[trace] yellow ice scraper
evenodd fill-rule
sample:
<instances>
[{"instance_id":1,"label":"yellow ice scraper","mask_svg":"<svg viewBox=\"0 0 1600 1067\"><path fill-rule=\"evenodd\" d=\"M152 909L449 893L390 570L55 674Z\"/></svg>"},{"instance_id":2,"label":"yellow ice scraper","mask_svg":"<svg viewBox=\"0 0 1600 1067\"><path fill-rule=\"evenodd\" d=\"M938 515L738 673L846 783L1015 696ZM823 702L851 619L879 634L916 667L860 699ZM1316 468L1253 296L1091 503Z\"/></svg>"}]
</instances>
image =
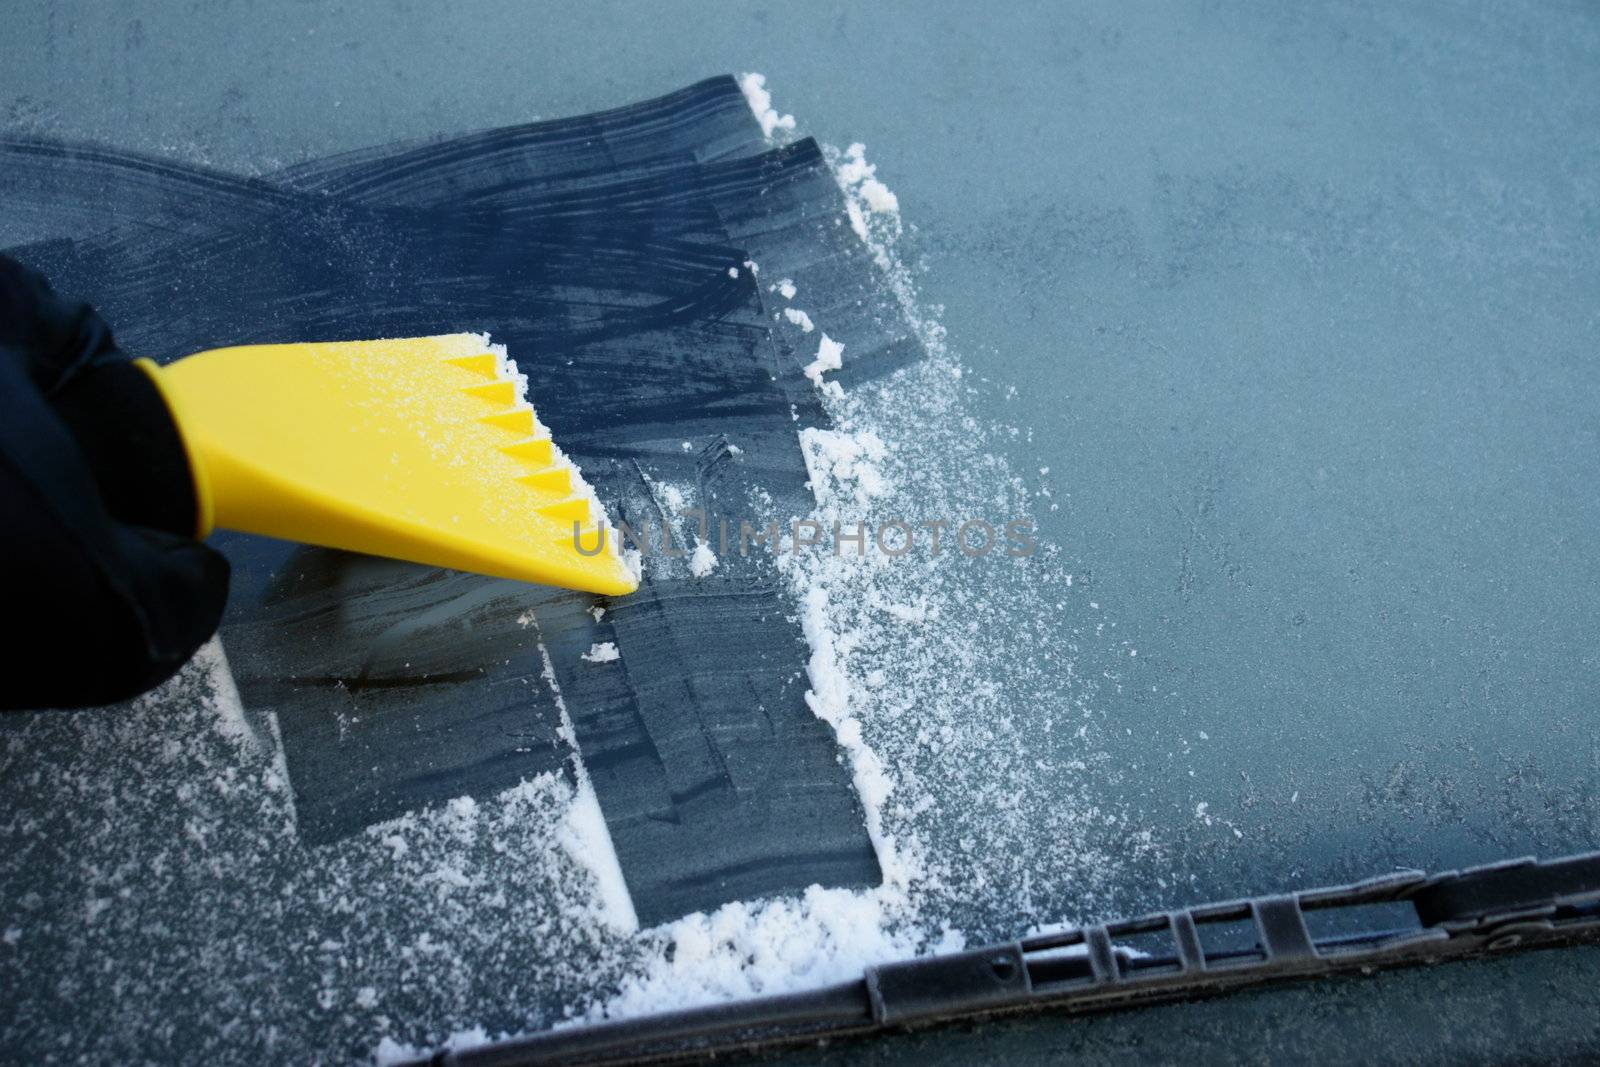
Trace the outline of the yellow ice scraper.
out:
<instances>
[{"instance_id":1,"label":"yellow ice scraper","mask_svg":"<svg viewBox=\"0 0 1600 1067\"><path fill-rule=\"evenodd\" d=\"M525 382L482 335L455 334L423 338L234 347L201 352L164 366L138 361L160 388L184 441L196 483L202 537L215 526L502 577L609 594L632 593L638 581L624 564L595 495L552 440L524 397Z\"/></svg>"}]
</instances>

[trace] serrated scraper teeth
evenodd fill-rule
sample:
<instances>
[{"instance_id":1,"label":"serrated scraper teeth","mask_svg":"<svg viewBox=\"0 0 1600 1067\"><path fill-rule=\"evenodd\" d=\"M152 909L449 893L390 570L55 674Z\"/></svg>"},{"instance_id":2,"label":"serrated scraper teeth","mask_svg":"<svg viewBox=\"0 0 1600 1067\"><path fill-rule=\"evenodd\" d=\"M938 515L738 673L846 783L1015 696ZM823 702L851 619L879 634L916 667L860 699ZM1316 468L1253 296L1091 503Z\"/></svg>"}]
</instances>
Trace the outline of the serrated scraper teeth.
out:
<instances>
[{"instance_id":1,"label":"serrated scraper teeth","mask_svg":"<svg viewBox=\"0 0 1600 1067\"><path fill-rule=\"evenodd\" d=\"M450 364L486 378L494 379L499 377L499 357L489 353L470 356L451 358L444 361Z\"/></svg>"},{"instance_id":2,"label":"serrated scraper teeth","mask_svg":"<svg viewBox=\"0 0 1600 1067\"><path fill-rule=\"evenodd\" d=\"M555 459L551 440L547 438L532 438L512 444L500 446L500 451L509 456L534 468L549 467Z\"/></svg>"},{"instance_id":3,"label":"serrated scraper teeth","mask_svg":"<svg viewBox=\"0 0 1600 1067\"><path fill-rule=\"evenodd\" d=\"M522 437L532 436L535 428L534 414L531 408L520 408L514 410L492 414L481 417L480 422L515 433Z\"/></svg>"},{"instance_id":4,"label":"serrated scraper teeth","mask_svg":"<svg viewBox=\"0 0 1600 1067\"><path fill-rule=\"evenodd\" d=\"M586 524L590 514L588 501L580 497L573 497L561 501L541 506L537 509L539 514L547 518L564 523L578 522Z\"/></svg>"},{"instance_id":5,"label":"serrated scraper teeth","mask_svg":"<svg viewBox=\"0 0 1600 1067\"><path fill-rule=\"evenodd\" d=\"M523 484L541 492L557 497L565 497L572 492L572 481L569 469L565 467L553 467L520 476L517 480Z\"/></svg>"},{"instance_id":6,"label":"serrated scraper teeth","mask_svg":"<svg viewBox=\"0 0 1600 1067\"><path fill-rule=\"evenodd\" d=\"M463 388L463 392L501 408L508 408L516 404L518 391L516 383L510 380L502 380Z\"/></svg>"}]
</instances>

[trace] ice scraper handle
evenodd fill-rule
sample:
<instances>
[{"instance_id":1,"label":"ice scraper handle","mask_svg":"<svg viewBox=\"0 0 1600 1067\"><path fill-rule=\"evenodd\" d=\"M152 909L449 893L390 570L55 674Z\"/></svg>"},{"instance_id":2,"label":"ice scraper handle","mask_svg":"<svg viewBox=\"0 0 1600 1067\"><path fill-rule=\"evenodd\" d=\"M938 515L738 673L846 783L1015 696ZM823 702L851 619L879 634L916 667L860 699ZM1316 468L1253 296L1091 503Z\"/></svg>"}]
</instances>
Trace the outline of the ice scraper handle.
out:
<instances>
[{"instance_id":1,"label":"ice scraper handle","mask_svg":"<svg viewBox=\"0 0 1600 1067\"><path fill-rule=\"evenodd\" d=\"M129 361L93 309L60 300L38 272L0 258L0 456L8 604L24 636L0 643L0 707L81 706L128 698L168 678L215 630L226 598L228 563L197 540L217 527L617 597L634 591L640 579L620 553L601 503L526 400L526 380L502 348L480 334L242 346L198 352L159 367L148 360Z\"/></svg>"},{"instance_id":2,"label":"ice scraper handle","mask_svg":"<svg viewBox=\"0 0 1600 1067\"><path fill-rule=\"evenodd\" d=\"M130 699L169 678L214 633L225 603L229 577L228 561L195 538L201 524L198 499L181 437L158 389L115 343L108 326L92 308L60 298L40 273L0 254L0 499L5 602L12 626L0 646L0 708L84 707Z\"/></svg>"}]
</instances>

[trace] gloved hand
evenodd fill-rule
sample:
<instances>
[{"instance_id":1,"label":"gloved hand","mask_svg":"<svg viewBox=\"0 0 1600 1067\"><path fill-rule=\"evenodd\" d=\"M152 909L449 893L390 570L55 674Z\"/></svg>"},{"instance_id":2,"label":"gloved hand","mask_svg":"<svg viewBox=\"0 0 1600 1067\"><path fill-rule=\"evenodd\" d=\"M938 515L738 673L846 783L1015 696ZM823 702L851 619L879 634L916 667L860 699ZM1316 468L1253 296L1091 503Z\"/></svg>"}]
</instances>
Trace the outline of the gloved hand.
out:
<instances>
[{"instance_id":1,"label":"gloved hand","mask_svg":"<svg viewBox=\"0 0 1600 1067\"><path fill-rule=\"evenodd\" d=\"M215 630L225 604L230 567L223 556L195 540L197 502L183 443L154 384L117 348L108 327L90 307L61 300L40 274L0 255L0 570L8 625L0 643L0 708L82 707L134 697L168 679Z\"/></svg>"}]
</instances>

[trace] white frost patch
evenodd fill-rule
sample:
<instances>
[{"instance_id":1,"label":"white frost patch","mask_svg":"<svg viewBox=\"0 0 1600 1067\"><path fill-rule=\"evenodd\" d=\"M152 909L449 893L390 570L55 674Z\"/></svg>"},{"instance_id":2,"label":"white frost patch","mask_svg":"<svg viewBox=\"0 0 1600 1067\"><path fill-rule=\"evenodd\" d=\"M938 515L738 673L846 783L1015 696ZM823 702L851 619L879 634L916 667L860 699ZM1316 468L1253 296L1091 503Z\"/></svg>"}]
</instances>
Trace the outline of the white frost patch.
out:
<instances>
[{"instance_id":1,"label":"white frost patch","mask_svg":"<svg viewBox=\"0 0 1600 1067\"><path fill-rule=\"evenodd\" d=\"M834 633L829 624L827 589L811 585L802 597L801 629L812 651L807 668L811 689L806 695L806 701L813 713L833 727L836 738L850 758L855 786L862 801L868 831L877 850L886 880L892 883L904 881L912 872L896 863L893 838L885 833L882 824L882 809L894 788L894 783L887 773L880 758L864 741L860 722L851 712L850 683L838 660Z\"/></svg>"},{"instance_id":2,"label":"white frost patch","mask_svg":"<svg viewBox=\"0 0 1600 1067\"><path fill-rule=\"evenodd\" d=\"M259 744L263 742L247 720L242 701L233 678L224 648L219 637L213 636L194 654L194 662L209 673L213 682L219 729L233 738Z\"/></svg>"},{"instance_id":3,"label":"white frost patch","mask_svg":"<svg viewBox=\"0 0 1600 1067\"><path fill-rule=\"evenodd\" d=\"M377 1067L391 1067L396 1064L428 1059L435 1050L431 1047L421 1047L404 1044L386 1036L380 1042L373 1052L373 1060ZM442 1043L441 1048L456 1053L466 1052L488 1044L492 1037L481 1025L453 1032Z\"/></svg>"},{"instance_id":4,"label":"white frost patch","mask_svg":"<svg viewBox=\"0 0 1600 1067\"><path fill-rule=\"evenodd\" d=\"M921 624L928 621L930 614L926 596L919 598L914 604L905 604L889 602L884 602L875 597L873 599L877 606L883 611L903 622L914 624ZM937 614L936 608L933 614Z\"/></svg>"},{"instance_id":5,"label":"white frost patch","mask_svg":"<svg viewBox=\"0 0 1600 1067\"><path fill-rule=\"evenodd\" d=\"M705 539L697 538L697 544L689 559L689 568L692 575L696 578L704 578L713 572L720 561Z\"/></svg>"},{"instance_id":6,"label":"white frost patch","mask_svg":"<svg viewBox=\"0 0 1600 1067\"><path fill-rule=\"evenodd\" d=\"M391 1067L395 1065L427 1058L433 1052L431 1048L421 1048L397 1041L392 1037L385 1035L379 1042L372 1054L376 1067Z\"/></svg>"},{"instance_id":7,"label":"white frost patch","mask_svg":"<svg viewBox=\"0 0 1600 1067\"><path fill-rule=\"evenodd\" d=\"M878 213L891 213L898 212L898 199L883 184L875 179L869 179L861 185L860 191L869 208Z\"/></svg>"},{"instance_id":8,"label":"white frost patch","mask_svg":"<svg viewBox=\"0 0 1600 1067\"><path fill-rule=\"evenodd\" d=\"M867 498L882 495L888 486L877 464L885 459L887 451L883 440L871 429L854 433L806 426L800 433L802 451L806 461L812 489L819 503L828 504L837 499L841 489L848 489L856 500L864 502Z\"/></svg>"},{"instance_id":9,"label":"white frost patch","mask_svg":"<svg viewBox=\"0 0 1600 1067\"><path fill-rule=\"evenodd\" d=\"M803 332L810 333L815 329L814 324L807 312L792 307L783 309L783 315L791 324L799 326Z\"/></svg>"},{"instance_id":10,"label":"white frost patch","mask_svg":"<svg viewBox=\"0 0 1600 1067\"><path fill-rule=\"evenodd\" d=\"M588 652L581 655L582 660L592 663L606 663L620 660L620 653L614 642L593 643Z\"/></svg>"},{"instance_id":11,"label":"white frost patch","mask_svg":"<svg viewBox=\"0 0 1600 1067\"><path fill-rule=\"evenodd\" d=\"M660 483L656 487L660 495L662 506L669 516L675 516L681 514L685 509L689 493L685 488L669 483Z\"/></svg>"},{"instance_id":12,"label":"white frost patch","mask_svg":"<svg viewBox=\"0 0 1600 1067\"><path fill-rule=\"evenodd\" d=\"M899 207L897 196L876 178L876 167L865 160L865 145L858 142L850 145L836 171L837 180L852 191L870 211L883 214L898 213Z\"/></svg>"},{"instance_id":13,"label":"white frost patch","mask_svg":"<svg viewBox=\"0 0 1600 1067\"><path fill-rule=\"evenodd\" d=\"M561 846L574 861L586 867L596 877L600 902L600 915L616 933L629 934L638 931L639 923L603 813L592 785L585 776L579 785L575 799L569 806L557 839Z\"/></svg>"},{"instance_id":14,"label":"white frost patch","mask_svg":"<svg viewBox=\"0 0 1600 1067\"><path fill-rule=\"evenodd\" d=\"M889 221L894 235L898 236L900 227L898 198L876 176L876 167L865 160L865 145L853 142L834 162L836 180L846 195L846 213L853 229L861 240L871 247L876 243L882 248L881 242L875 242L873 233L869 232L868 215L874 215Z\"/></svg>"},{"instance_id":15,"label":"white frost patch","mask_svg":"<svg viewBox=\"0 0 1600 1067\"><path fill-rule=\"evenodd\" d=\"M822 376L825 372L841 369L844 345L823 333L816 356L804 369L804 374L820 391L837 399L843 398L842 387L837 383L825 382Z\"/></svg>"},{"instance_id":16,"label":"white frost patch","mask_svg":"<svg viewBox=\"0 0 1600 1067\"><path fill-rule=\"evenodd\" d=\"M753 113L760 124L764 136L771 139L775 130L793 131L796 125L794 117L788 114L780 115L772 106L771 94L766 90L766 77L759 73L744 73L739 78L739 84Z\"/></svg>"},{"instance_id":17,"label":"white frost patch","mask_svg":"<svg viewBox=\"0 0 1600 1067\"><path fill-rule=\"evenodd\" d=\"M635 548L629 548L622 551L621 556L624 568L629 572L636 582L642 581L643 573L643 559L642 552Z\"/></svg>"},{"instance_id":18,"label":"white frost patch","mask_svg":"<svg viewBox=\"0 0 1600 1067\"><path fill-rule=\"evenodd\" d=\"M776 291L786 300L792 300L797 294L797 287L791 279L786 278L781 280L776 286Z\"/></svg>"},{"instance_id":19,"label":"white frost patch","mask_svg":"<svg viewBox=\"0 0 1600 1067\"><path fill-rule=\"evenodd\" d=\"M652 932L661 942L644 971L625 980L614 997L590 1010L580 1021L587 1022L626 1018L720 1002L801 990L860 977L867 967L916 955L956 952L966 946L959 933L945 929L932 933L905 925L906 897L896 889L861 892L812 886L800 898L730 903L709 914L694 913Z\"/></svg>"},{"instance_id":20,"label":"white frost patch","mask_svg":"<svg viewBox=\"0 0 1600 1067\"><path fill-rule=\"evenodd\" d=\"M597 883L598 896L591 909L609 929L626 933L638 929L637 914L621 872L620 863L577 744L576 734L547 649L541 639L539 650L542 662L542 676L551 692L561 719L561 733L572 747L574 772L577 782L576 795L568 806L559 841L569 856L586 867ZM614 643L608 643L614 659L616 655Z\"/></svg>"}]
</instances>

